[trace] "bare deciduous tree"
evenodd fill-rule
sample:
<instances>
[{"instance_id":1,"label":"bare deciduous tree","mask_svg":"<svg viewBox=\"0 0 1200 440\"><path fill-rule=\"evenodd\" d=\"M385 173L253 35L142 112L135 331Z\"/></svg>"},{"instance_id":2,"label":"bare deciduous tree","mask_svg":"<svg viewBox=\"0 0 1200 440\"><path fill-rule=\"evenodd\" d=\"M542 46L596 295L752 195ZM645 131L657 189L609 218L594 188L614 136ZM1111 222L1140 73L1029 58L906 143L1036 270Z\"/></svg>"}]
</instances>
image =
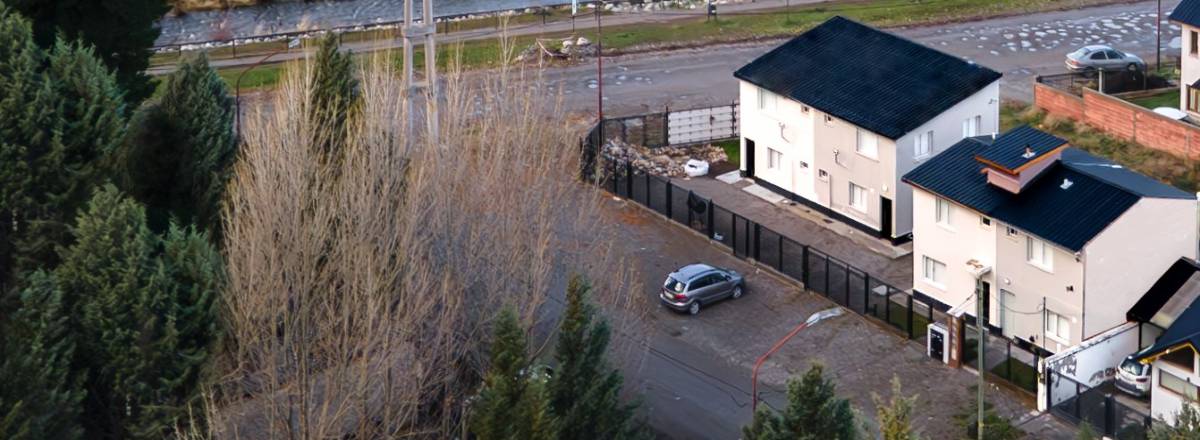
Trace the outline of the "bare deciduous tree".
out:
<instances>
[{"instance_id":1,"label":"bare deciduous tree","mask_svg":"<svg viewBox=\"0 0 1200 440\"><path fill-rule=\"evenodd\" d=\"M298 65L270 101L244 119L244 143L227 198L224 240L231 282L224 304L227 333L207 411L209 431L217 437L323 438L353 435L357 438L411 437L444 438L461 433L462 415L479 382L490 321L503 305L513 305L527 326L550 318L569 271L583 273L597 284L595 300L618 315L632 316L632 282L619 256L611 252L598 194L575 179L580 164L576 139L559 117L561 100L533 74L503 68L467 83L453 70L443 84L440 117L441 136L435 144L420 130L407 139L401 125L412 110L402 106L404 84L383 58L361 68L362 110L349 126L345 149L332 161L311 145L314 133L328 127L311 126L305 107L311 74ZM533 343L544 346L546 334Z\"/></svg>"}]
</instances>

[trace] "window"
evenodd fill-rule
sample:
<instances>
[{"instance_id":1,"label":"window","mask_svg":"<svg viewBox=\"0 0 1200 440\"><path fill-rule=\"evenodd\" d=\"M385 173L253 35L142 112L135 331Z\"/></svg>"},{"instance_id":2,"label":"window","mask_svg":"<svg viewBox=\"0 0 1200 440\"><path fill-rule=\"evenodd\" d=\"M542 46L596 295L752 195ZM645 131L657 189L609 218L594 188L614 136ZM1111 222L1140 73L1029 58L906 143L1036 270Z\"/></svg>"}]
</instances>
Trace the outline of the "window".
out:
<instances>
[{"instance_id":1,"label":"window","mask_svg":"<svg viewBox=\"0 0 1200 440\"><path fill-rule=\"evenodd\" d=\"M1010 237L1015 237L1019 234L1018 233L1016 229L1012 227L1006 227L1006 235Z\"/></svg>"},{"instance_id":2,"label":"window","mask_svg":"<svg viewBox=\"0 0 1200 440\"><path fill-rule=\"evenodd\" d=\"M1049 271L1053 268L1052 248L1044 241L1027 235L1027 261L1032 264Z\"/></svg>"},{"instance_id":3,"label":"window","mask_svg":"<svg viewBox=\"0 0 1200 440\"><path fill-rule=\"evenodd\" d=\"M833 118L829 115L825 115L824 118L825 123L828 125L832 125L833 121Z\"/></svg>"},{"instance_id":4,"label":"window","mask_svg":"<svg viewBox=\"0 0 1200 440\"><path fill-rule=\"evenodd\" d=\"M1046 326L1045 330L1048 336L1056 339L1065 343L1069 343L1070 337L1070 323L1067 317L1048 310L1046 310Z\"/></svg>"},{"instance_id":5,"label":"window","mask_svg":"<svg viewBox=\"0 0 1200 440\"><path fill-rule=\"evenodd\" d=\"M1194 88L1190 86L1186 86L1187 92L1187 110L1194 112L1200 112L1200 89Z\"/></svg>"},{"instance_id":6,"label":"window","mask_svg":"<svg viewBox=\"0 0 1200 440\"><path fill-rule=\"evenodd\" d=\"M849 185L849 194L850 206L855 209L862 212L866 212L867 208L867 189L851 182Z\"/></svg>"},{"instance_id":7,"label":"window","mask_svg":"<svg viewBox=\"0 0 1200 440\"><path fill-rule=\"evenodd\" d=\"M1159 369L1159 383L1160 387L1175 393L1192 401L1199 401L1196 385L1191 384L1182 378L1162 369Z\"/></svg>"},{"instance_id":8,"label":"window","mask_svg":"<svg viewBox=\"0 0 1200 440\"><path fill-rule=\"evenodd\" d=\"M1106 50L1105 53L1108 59L1111 60L1120 60L1124 58L1124 56L1118 52L1113 50Z\"/></svg>"},{"instance_id":9,"label":"window","mask_svg":"<svg viewBox=\"0 0 1200 440\"><path fill-rule=\"evenodd\" d=\"M914 158L919 159L927 157L932 153L933 147L933 132L932 130L922 134L919 134L915 140L914 149Z\"/></svg>"},{"instance_id":10,"label":"window","mask_svg":"<svg viewBox=\"0 0 1200 440\"><path fill-rule=\"evenodd\" d=\"M777 169L781 167L782 161L782 153L778 151L768 147L768 168L773 169Z\"/></svg>"},{"instance_id":11,"label":"window","mask_svg":"<svg viewBox=\"0 0 1200 440\"><path fill-rule=\"evenodd\" d=\"M980 222L982 226L987 227L991 225L991 219L987 217L983 216L980 217Z\"/></svg>"},{"instance_id":12,"label":"window","mask_svg":"<svg viewBox=\"0 0 1200 440\"><path fill-rule=\"evenodd\" d=\"M820 180L825 181L829 180L828 179L828 175L827 171L823 170L819 170L818 176Z\"/></svg>"},{"instance_id":13,"label":"window","mask_svg":"<svg viewBox=\"0 0 1200 440\"><path fill-rule=\"evenodd\" d=\"M929 256L923 256L923 271L924 279L928 282L938 284L942 284L945 270L945 264L941 262L928 257Z\"/></svg>"},{"instance_id":14,"label":"window","mask_svg":"<svg viewBox=\"0 0 1200 440\"><path fill-rule=\"evenodd\" d=\"M963 120L962 127L962 134L963 138L978 136L979 128L981 121L981 116L977 115Z\"/></svg>"},{"instance_id":15,"label":"window","mask_svg":"<svg viewBox=\"0 0 1200 440\"><path fill-rule=\"evenodd\" d=\"M877 136L873 133L858 128L857 133L857 138L856 151L865 156L872 158L877 158L878 148Z\"/></svg>"},{"instance_id":16,"label":"window","mask_svg":"<svg viewBox=\"0 0 1200 440\"><path fill-rule=\"evenodd\" d=\"M776 95L764 89L760 88L758 90L758 106L759 110L774 111L776 108L777 99Z\"/></svg>"},{"instance_id":17,"label":"window","mask_svg":"<svg viewBox=\"0 0 1200 440\"><path fill-rule=\"evenodd\" d=\"M802 105L801 107L802 113L809 113L810 109L807 105Z\"/></svg>"},{"instance_id":18,"label":"window","mask_svg":"<svg viewBox=\"0 0 1200 440\"><path fill-rule=\"evenodd\" d=\"M935 219L938 224L949 226L951 225L952 206L946 199L940 198L936 198L936 210Z\"/></svg>"},{"instance_id":19,"label":"window","mask_svg":"<svg viewBox=\"0 0 1200 440\"><path fill-rule=\"evenodd\" d=\"M1099 52L1094 52L1089 58L1089 59L1094 60L1107 60L1103 51L1097 51Z\"/></svg>"},{"instance_id":20,"label":"window","mask_svg":"<svg viewBox=\"0 0 1200 440\"><path fill-rule=\"evenodd\" d=\"M1193 30L1189 32L1190 39L1189 37L1190 43L1190 55L1197 55L1200 51L1200 43L1198 43L1198 32Z\"/></svg>"}]
</instances>

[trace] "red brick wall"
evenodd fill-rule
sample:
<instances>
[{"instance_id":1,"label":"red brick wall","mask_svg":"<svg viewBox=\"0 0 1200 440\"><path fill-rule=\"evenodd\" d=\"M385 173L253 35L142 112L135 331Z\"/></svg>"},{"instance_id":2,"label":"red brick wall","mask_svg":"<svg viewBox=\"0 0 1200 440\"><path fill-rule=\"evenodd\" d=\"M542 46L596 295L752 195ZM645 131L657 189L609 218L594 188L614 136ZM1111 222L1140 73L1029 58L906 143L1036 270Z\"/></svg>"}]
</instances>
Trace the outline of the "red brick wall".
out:
<instances>
[{"instance_id":1,"label":"red brick wall","mask_svg":"<svg viewBox=\"0 0 1200 440\"><path fill-rule=\"evenodd\" d=\"M1114 97L1085 88L1082 98L1039 83L1034 83L1034 105L1050 114L1066 117L1088 124L1115 137L1136 142L1146 147L1163 151L1183 158L1200 159L1200 127L1170 119L1144 108Z\"/></svg>"},{"instance_id":2,"label":"red brick wall","mask_svg":"<svg viewBox=\"0 0 1200 440\"><path fill-rule=\"evenodd\" d=\"M1081 98L1060 90L1035 82L1034 85L1034 105L1050 113L1082 121L1084 117L1084 103Z\"/></svg>"}]
</instances>

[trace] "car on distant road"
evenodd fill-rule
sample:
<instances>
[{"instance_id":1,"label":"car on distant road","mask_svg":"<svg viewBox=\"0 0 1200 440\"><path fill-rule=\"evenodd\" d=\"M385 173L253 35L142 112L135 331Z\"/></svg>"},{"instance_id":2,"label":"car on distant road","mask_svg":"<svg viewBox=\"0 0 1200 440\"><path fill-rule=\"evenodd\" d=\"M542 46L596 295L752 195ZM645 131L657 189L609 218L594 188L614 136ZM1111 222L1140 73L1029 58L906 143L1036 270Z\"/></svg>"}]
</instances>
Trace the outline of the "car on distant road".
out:
<instances>
[{"instance_id":1,"label":"car on distant road","mask_svg":"<svg viewBox=\"0 0 1200 440\"><path fill-rule=\"evenodd\" d=\"M702 307L727 298L738 299L745 291L745 281L742 275L733 270L715 267L710 265L697 263L682 267L668 275L660 294L660 298L664 305L677 311L686 312L692 315L697 315Z\"/></svg>"},{"instance_id":2,"label":"car on distant road","mask_svg":"<svg viewBox=\"0 0 1200 440\"><path fill-rule=\"evenodd\" d=\"M1100 70L1113 71L1121 70L1142 71L1146 68L1145 62L1135 55L1122 52L1106 45L1088 45L1068 54L1065 62L1068 69L1075 72Z\"/></svg>"},{"instance_id":3,"label":"car on distant road","mask_svg":"<svg viewBox=\"0 0 1200 440\"><path fill-rule=\"evenodd\" d=\"M1148 395L1150 390L1150 385L1151 367L1136 360L1134 355L1130 355L1124 359L1117 369L1116 379L1115 383L1117 388L1129 394L1139 397L1144 397Z\"/></svg>"}]
</instances>

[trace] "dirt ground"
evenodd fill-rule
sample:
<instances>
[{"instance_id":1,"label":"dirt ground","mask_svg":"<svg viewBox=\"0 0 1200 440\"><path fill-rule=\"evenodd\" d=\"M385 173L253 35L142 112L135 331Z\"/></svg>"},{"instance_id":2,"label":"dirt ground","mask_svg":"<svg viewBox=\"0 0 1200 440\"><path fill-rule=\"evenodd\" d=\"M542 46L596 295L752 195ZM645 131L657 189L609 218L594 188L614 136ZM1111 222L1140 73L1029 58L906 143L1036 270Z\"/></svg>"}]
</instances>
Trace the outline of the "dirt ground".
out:
<instances>
[{"instance_id":1,"label":"dirt ground","mask_svg":"<svg viewBox=\"0 0 1200 440\"><path fill-rule=\"evenodd\" d=\"M704 238L626 201L607 199L605 213L621 226L613 243L636 269L644 291L635 293L650 311L641 321L622 328L619 333L644 335L648 347L624 367L628 389L641 394L646 418L663 438L740 438L740 427L750 421L750 376L755 359L813 312L835 306L823 297L803 291L799 286L750 266ZM960 438L964 432L953 425L951 417L975 397L967 389L978 377L966 370L952 369L924 357L922 347L864 317L848 313L801 332L761 368L759 393L773 407L783 406L786 379L803 373L812 362L823 362L838 384L838 394L849 399L867 424L875 423L871 393L889 393L892 376L899 377L906 393L919 394L915 422L925 438ZM657 304L656 295L663 276L675 268L695 261L728 267L747 275L748 291L743 298L710 305L697 316L679 315ZM1047 414L1031 414L1033 404L1031 396L989 386L987 399L1029 433L1030 438L1074 438L1074 429Z\"/></svg>"}]
</instances>

